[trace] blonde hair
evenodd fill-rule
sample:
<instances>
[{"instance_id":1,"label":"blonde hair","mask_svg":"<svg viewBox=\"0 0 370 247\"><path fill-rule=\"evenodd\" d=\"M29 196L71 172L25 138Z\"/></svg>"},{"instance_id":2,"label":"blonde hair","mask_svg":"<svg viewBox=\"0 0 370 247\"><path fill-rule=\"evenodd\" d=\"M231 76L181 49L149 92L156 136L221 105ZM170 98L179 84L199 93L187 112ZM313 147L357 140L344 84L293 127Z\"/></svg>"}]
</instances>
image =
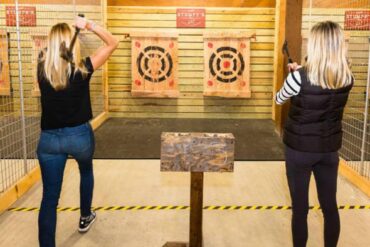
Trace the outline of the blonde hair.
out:
<instances>
[{"instance_id":1,"label":"blonde hair","mask_svg":"<svg viewBox=\"0 0 370 247\"><path fill-rule=\"evenodd\" d=\"M335 89L347 86L352 83L352 73L347 58L347 51L345 43L344 34L342 28L336 23L329 21L321 22L312 27L308 40L307 53L308 55L306 65L307 75L312 85L320 86L325 89Z\"/></svg>"},{"instance_id":2,"label":"blonde hair","mask_svg":"<svg viewBox=\"0 0 370 247\"><path fill-rule=\"evenodd\" d=\"M69 79L72 73L73 69L70 63L69 63L60 56L60 48L63 42L65 42L66 47L69 47L72 39L72 32L70 27L65 23L58 23L52 27L49 33L47 41L47 48L46 52L43 57L44 65L44 72L46 77L50 83L53 88L58 91L67 87ZM74 74L78 71L82 72L82 76L87 76L87 71L81 59L80 50L80 46L77 38L73 50L73 59L75 66Z\"/></svg>"}]
</instances>

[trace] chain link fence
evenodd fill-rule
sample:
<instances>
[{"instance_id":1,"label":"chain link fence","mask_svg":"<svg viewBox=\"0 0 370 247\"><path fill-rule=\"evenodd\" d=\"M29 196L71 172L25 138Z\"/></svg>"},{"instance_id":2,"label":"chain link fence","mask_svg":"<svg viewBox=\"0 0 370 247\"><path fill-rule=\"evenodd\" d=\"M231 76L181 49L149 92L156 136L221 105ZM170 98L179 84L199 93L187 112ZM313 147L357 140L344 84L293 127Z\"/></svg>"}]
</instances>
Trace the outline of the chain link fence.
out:
<instances>
[{"instance_id":1,"label":"chain link fence","mask_svg":"<svg viewBox=\"0 0 370 247\"><path fill-rule=\"evenodd\" d=\"M79 13L84 13L86 17L101 25L103 21L102 4L100 0L89 1L81 0L58 1L64 4L51 4L55 1L45 5L42 1L36 0L25 1L13 0L2 0L0 7L0 195L8 189L38 165L36 157L36 151L40 130L40 113L41 109L39 92L36 75L36 68L38 52L46 46L46 38L51 26L59 22L65 22L72 25L75 16ZM104 111L103 73L101 69L95 72L90 84L90 89L94 118ZM82 32L80 37L82 56L89 56L102 42L92 33Z\"/></svg>"}]
</instances>

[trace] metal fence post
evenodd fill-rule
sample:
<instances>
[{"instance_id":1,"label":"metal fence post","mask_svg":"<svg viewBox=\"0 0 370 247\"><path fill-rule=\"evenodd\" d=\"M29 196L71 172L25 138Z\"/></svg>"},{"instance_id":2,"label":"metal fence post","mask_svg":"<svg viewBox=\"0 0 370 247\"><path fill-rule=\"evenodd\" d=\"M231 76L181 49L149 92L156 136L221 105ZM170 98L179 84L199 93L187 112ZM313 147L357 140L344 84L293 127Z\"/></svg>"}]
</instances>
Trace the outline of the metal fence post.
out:
<instances>
[{"instance_id":1,"label":"metal fence post","mask_svg":"<svg viewBox=\"0 0 370 247\"><path fill-rule=\"evenodd\" d=\"M27 163L27 153L26 134L25 115L24 106L24 102L23 81L22 71L21 50L21 42L20 44L21 39L20 28L19 7L18 0L15 0L16 12L16 25L17 39L18 63L19 69L18 67L19 76L18 74L19 79L20 101L20 111L22 134L23 155L24 165L24 174L27 174L28 170Z\"/></svg>"}]
</instances>

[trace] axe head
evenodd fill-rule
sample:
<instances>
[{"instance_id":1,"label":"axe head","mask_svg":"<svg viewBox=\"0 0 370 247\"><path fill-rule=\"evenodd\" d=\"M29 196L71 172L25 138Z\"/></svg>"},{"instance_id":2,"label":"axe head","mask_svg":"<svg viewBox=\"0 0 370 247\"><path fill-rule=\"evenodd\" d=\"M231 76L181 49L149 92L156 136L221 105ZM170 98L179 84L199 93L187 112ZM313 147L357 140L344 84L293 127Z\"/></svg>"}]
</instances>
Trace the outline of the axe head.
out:
<instances>
[{"instance_id":1,"label":"axe head","mask_svg":"<svg viewBox=\"0 0 370 247\"><path fill-rule=\"evenodd\" d=\"M288 43L285 39L285 41L282 48L282 52L287 55L288 59L288 61L289 63L293 63L293 61L290 56L288 48Z\"/></svg>"},{"instance_id":2,"label":"axe head","mask_svg":"<svg viewBox=\"0 0 370 247\"><path fill-rule=\"evenodd\" d=\"M286 54L290 53L288 51L288 44L286 40L285 41L283 45L282 50L283 53L288 53Z\"/></svg>"},{"instance_id":3,"label":"axe head","mask_svg":"<svg viewBox=\"0 0 370 247\"><path fill-rule=\"evenodd\" d=\"M60 57L64 59L66 61L70 63L74 62L73 61L73 53L70 51L69 50L66 45L65 41L63 41L60 46Z\"/></svg>"}]
</instances>

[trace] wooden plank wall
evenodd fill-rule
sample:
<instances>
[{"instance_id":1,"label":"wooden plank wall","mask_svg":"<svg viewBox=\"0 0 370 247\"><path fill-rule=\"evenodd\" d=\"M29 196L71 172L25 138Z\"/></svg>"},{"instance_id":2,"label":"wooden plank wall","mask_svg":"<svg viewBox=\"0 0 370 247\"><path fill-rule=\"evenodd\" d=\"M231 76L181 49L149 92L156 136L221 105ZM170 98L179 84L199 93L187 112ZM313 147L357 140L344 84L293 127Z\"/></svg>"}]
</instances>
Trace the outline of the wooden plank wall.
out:
<instances>
[{"instance_id":1,"label":"wooden plank wall","mask_svg":"<svg viewBox=\"0 0 370 247\"><path fill-rule=\"evenodd\" d=\"M345 31L349 36L349 58L352 64L352 71L356 80L354 87L351 92L349 101L347 105L347 112L357 113L356 118L362 116L364 110L366 86L367 80L369 49L369 43L370 31L349 31ZM331 20L339 23L343 28L345 19L344 17L345 11L351 9L337 8L315 8L311 9L311 16L309 8L304 8L303 13L302 33L307 36L309 31L310 25L312 26L319 21ZM302 46L302 57L307 53ZM356 10L362 10L357 8Z\"/></svg>"},{"instance_id":2,"label":"wooden plank wall","mask_svg":"<svg viewBox=\"0 0 370 247\"><path fill-rule=\"evenodd\" d=\"M274 28L275 8L206 8L207 15L206 30L212 30L219 31L256 30L257 36L257 41L251 44L251 81L252 99L228 99L203 97L203 78L204 74L203 49L203 40L202 33L205 29L176 29L176 7L159 7L154 8L146 7L129 7L109 6L108 11L108 29L121 40L119 47L109 62L109 109L111 116L122 117L128 117L197 118L248 118L271 119L272 103L273 55L275 29ZM131 96L131 49L130 40L124 40L123 34L132 31L146 31L177 30L179 34L179 75L180 95L179 99L151 99L135 98Z\"/></svg>"},{"instance_id":3,"label":"wooden plank wall","mask_svg":"<svg viewBox=\"0 0 370 247\"><path fill-rule=\"evenodd\" d=\"M75 10L79 12L85 13L86 17L92 19L98 23L102 23L101 5L80 5L76 6L72 5L52 5L26 4L26 6L35 6L37 13L37 27L21 27L21 39L23 79L23 83L25 103L25 110L30 114L38 114L40 111L39 97L35 97L31 95L33 79L33 71L35 64L32 63L32 43L31 34L40 33L47 33L51 26L59 22L65 22L72 24L75 14ZM0 29L5 29L9 34L10 43L9 48L9 55L10 71L12 94L9 98L2 96L1 102L7 102L2 107L1 115L9 115L10 111L19 111L20 106L19 101L20 97L19 88L19 80L17 42L17 36L15 27L6 27L6 15L5 10L6 6L13 6L10 4L0 6ZM100 70L95 72L91 84L91 92L94 115L97 115L104 110L104 103L102 81L102 71ZM90 55L93 50L102 44L93 34L85 32L81 36L81 51L84 56Z\"/></svg>"}]
</instances>

